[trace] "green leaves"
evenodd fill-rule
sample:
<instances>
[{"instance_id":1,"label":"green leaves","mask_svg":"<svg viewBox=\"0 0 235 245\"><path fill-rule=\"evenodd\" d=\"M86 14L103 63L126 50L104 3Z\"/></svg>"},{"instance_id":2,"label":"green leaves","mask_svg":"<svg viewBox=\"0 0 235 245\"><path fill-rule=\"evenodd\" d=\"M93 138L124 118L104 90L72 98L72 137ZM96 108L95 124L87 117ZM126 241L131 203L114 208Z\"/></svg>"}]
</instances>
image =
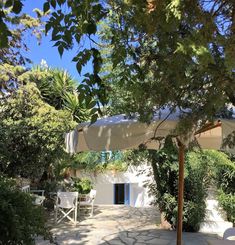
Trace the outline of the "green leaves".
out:
<instances>
[{"instance_id":1,"label":"green leaves","mask_svg":"<svg viewBox=\"0 0 235 245\"><path fill-rule=\"evenodd\" d=\"M1 243L5 244L9 243L12 244L34 244L35 242L33 237L36 235L40 235L46 238L51 240L51 236L46 226L46 217L43 208L40 207L33 204L33 199L28 193L24 193L17 187L12 178L7 178L0 175L0 201L1 223L1 232L0 237Z\"/></svg>"},{"instance_id":2,"label":"green leaves","mask_svg":"<svg viewBox=\"0 0 235 245\"><path fill-rule=\"evenodd\" d=\"M7 8L12 8L12 12L16 14L19 14L21 11L23 6L23 2L22 4L21 0L6 0L4 7Z\"/></svg>"},{"instance_id":3,"label":"green leaves","mask_svg":"<svg viewBox=\"0 0 235 245\"><path fill-rule=\"evenodd\" d=\"M2 7L0 10L0 48L4 48L8 47L9 43L8 45L9 38L13 35L12 34L7 25L7 18L6 14L8 14L7 12L5 13ZM21 1L22 0L5 0L7 1L3 2L4 8L8 9L8 11L14 13L14 14L18 14L21 12L23 5Z\"/></svg>"},{"instance_id":4,"label":"green leaves","mask_svg":"<svg viewBox=\"0 0 235 245\"><path fill-rule=\"evenodd\" d=\"M55 10L56 6L57 1L55 0L50 0L51 7L52 6Z\"/></svg>"},{"instance_id":5,"label":"green leaves","mask_svg":"<svg viewBox=\"0 0 235 245\"><path fill-rule=\"evenodd\" d=\"M84 33L86 33L90 35L95 34L97 30L97 27L95 22L93 21L88 22L86 19L83 23L82 28L84 31Z\"/></svg>"},{"instance_id":6,"label":"green leaves","mask_svg":"<svg viewBox=\"0 0 235 245\"><path fill-rule=\"evenodd\" d=\"M181 18L182 13L180 7L182 3L182 1L180 0L173 0L167 5L166 9L170 11L170 12L176 19L180 20Z\"/></svg>"},{"instance_id":7,"label":"green leaves","mask_svg":"<svg viewBox=\"0 0 235 245\"><path fill-rule=\"evenodd\" d=\"M76 62L77 63L76 65L78 73L81 74L82 67L87 64L87 63L90 59L92 54L91 50L87 49L83 49L85 50L79 52L73 59L72 61Z\"/></svg>"},{"instance_id":8,"label":"green leaves","mask_svg":"<svg viewBox=\"0 0 235 245\"><path fill-rule=\"evenodd\" d=\"M64 50L64 48L62 44L61 43L58 47L58 51L61 57L62 57Z\"/></svg>"},{"instance_id":9,"label":"green leaves","mask_svg":"<svg viewBox=\"0 0 235 245\"><path fill-rule=\"evenodd\" d=\"M3 48L8 47L8 37L10 37L12 35L10 31L8 30L7 26L4 22L0 22L0 48Z\"/></svg>"},{"instance_id":10,"label":"green leaves","mask_svg":"<svg viewBox=\"0 0 235 245\"><path fill-rule=\"evenodd\" d=\"M44 13L47 13L49 11L50 7L50 4L47 0L43 5L43 9Z\"/></svg>"},{"instance_id":11,"label":"green leaves","mask_svg":"<svg viewBox=\"0 0 235 245\"><path fill-rule=\"evenodd\" d=\"M66 111L57 110L43 101L39 91L34 83L29 83L21 87L5 101L1 104L0 127L0 156L1 162L6 163L3 171L10 175L16 175L40 177L45 169L51 164L56 163L58 159L63 157L64 153L63 148L64 139L63 134L74 127L74 123L71 119L70 114Z\"/></svg>"},{"instance_id":12,"label":"green leaves","mask_svg":"<svg viewBox=\"0 0 235 245\"><path fill-rule=\"evenodd\" d=\"M45 69L38 67L27 73L27 80L31 82L35 82L41 93L43 100L52 106L59 110L64 110L69 111L71 116L74 121L79 122L89 121L95 113L97 116L94 116L93 119L98 117L98 100L97 95L93 93L91 87L85 83L83 83L78 86L78 82L71 77L67 72L63 70L53 69L49 68Z\"/></svg>"},{"instance_id":13,"label":"green leaves","mask_svg":"<svg viewBox=\"0 0 235 245\"><path fill-rule=\"evenodd\" d=\"M15 0L13 6L12 10L15 14L19 14L21 12L23 5L21 1L19 0Z\"/></svg>"}]
</instances>

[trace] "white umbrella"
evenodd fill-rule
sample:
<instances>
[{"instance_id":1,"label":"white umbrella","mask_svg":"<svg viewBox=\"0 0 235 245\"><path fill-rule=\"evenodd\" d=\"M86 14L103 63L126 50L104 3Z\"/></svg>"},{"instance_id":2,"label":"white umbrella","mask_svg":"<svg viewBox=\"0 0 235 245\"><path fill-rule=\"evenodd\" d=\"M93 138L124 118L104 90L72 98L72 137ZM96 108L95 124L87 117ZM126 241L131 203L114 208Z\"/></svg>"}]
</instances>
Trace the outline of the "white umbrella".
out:
<instances>
[{"instance_id":1,"label":"white umbrella","mask_svg":"<svg viewBox=\"0 0 235 245\"><path fill-rule=\"evenodd\" d=\"M137 149L140 145L144 144L147 149L159 149L161 140L170 135L175 136L178 142L179 150L179 161L178 212L177 237L177 245L181 245L182 239L182 223L183 201L184 171L184 151L185 145L189 142L184 142L184 137L176 136L174 130L178 122L181 115L180 112L171 113L168 109L159 111L153 119L150 124L142 123L135 118L129 118L124 115L118 115L97 120L94 124L84 123L79 124L76 129L67 134L66 135L66 150L70 153L74 153L84 151L123 150L128 149ZM189 140L196 139L201 147L205 149L223 149L231 152L235 152L234 148L228 148L224 149L222 145L224 139L235 131L235 119L229 120L219 120L214 123L208 124L204 127L192 133ZM155 141L157 137L160 141Z\"/></svg>"}]
</instances>

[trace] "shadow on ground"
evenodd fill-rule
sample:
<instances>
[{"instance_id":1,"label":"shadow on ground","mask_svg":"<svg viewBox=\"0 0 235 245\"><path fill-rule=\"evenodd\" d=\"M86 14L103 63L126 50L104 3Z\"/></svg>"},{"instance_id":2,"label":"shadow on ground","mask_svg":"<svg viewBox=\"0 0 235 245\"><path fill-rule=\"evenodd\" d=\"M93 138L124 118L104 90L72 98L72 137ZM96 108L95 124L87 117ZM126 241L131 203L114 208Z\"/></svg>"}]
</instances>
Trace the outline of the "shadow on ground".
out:
<instances>
[{"instance_id":1,"label":"shadow on ground","mask_svg":"<svg viewBox=\"0 0 235 245\"><path fill-rule=\"evenodd\" d=\"M48 224L52 233L55 238L56 244L61 245L143 245L147 244L164 245L176 245L176 232L157 228L160 218L159 212L155 209L151 208L135 208L123 206L121 207L100 207L95 209L94 217L84 216L79 216L77 227L68 222L64 222L56 225L54 223L53 215L51 215ZM207 245L207 239L218 239L217 235L208 235L200 233L184 233L183 235L184 245ZM51 243L39 239L36 243L38 245L48 245Z\"/></svg>"},{"instance_id":2,"label":"shadow on ground","mask_svg":"<svg viewBox=\"0 0 235 245\"><path fill-rule=\"evenodd\" d=\"M138 227L135 231L135 229L127 231L120 231L119 233L110 235L103 237L103 242L96 244L103 245L145 245L149 244L160 245L176 245L176 237L177 235L175 231L172 231L159 229L141 230ZM217 235L198 233L183 233L183 245L208 245L207 240L217 240L219 239Z\"/></svg>"}]
</instances>

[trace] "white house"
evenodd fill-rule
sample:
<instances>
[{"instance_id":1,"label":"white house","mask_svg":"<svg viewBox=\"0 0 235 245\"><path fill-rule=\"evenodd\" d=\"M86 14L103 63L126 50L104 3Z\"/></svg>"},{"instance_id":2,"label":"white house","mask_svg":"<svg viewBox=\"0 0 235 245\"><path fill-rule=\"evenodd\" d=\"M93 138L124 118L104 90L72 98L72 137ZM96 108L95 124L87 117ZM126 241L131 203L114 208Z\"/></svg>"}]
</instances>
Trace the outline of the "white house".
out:
<instances>
[{"instance_id":1,"label":"white house","mask_svg":"<svg viewBox=\"0 0 235 245\"><path fill-rule=\"evenodd\" d=\"M94 187L97 191L97 195L95 200L95 204L106 205L119 205L123 204L132 206L133 207L146 207L150 206L151 202L153 201L153 197L150 196L148 192L148 187L144 187L146 182L152 182L153 180L149 175L150 171L152 171L150 166L144 164L140 166L129 166L126 172L116 172L111 170L107 170L102 173L97 173L80 170L76 170L76 177L81 178L89 178L92 182ZM207 207L206 210L207 211L205 220L201 225L200 230L201 232L212 233L218 233L222 234L228 228L232 227L232 223L225 221L224 213L220 207L219 209L218 202L216 199L214 191L210 189L208 195L206 202Z\"/></svg>"},{"instance_id":2,"label":"white house","mask_svg":"<svg viewBox=\"0 0 235 245\"><path fill-rule=\"evenodd\" d=\"M122 204L129 205L135 207L144 207L149 206L153 199L148 193L148 188L144 186L147 181L152 181L148 175L151 170L147 165L137 166L131 166L124 172L116 172L111 170L107 170L102 173L89 172L84 170L76 170L76 177L81 178L89 178L92 182L94 187L97 191L97 195L95 200L95 204L110 205L118 205Z\"/></svg>"}]
</instances>

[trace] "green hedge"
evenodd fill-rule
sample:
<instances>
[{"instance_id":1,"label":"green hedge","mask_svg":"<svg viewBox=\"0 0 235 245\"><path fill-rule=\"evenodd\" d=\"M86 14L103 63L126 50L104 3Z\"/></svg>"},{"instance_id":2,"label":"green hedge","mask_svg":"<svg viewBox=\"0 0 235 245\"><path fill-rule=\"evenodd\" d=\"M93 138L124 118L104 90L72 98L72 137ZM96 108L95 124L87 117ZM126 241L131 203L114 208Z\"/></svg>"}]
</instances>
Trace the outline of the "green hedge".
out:
<instances>
[{"instance_id":1,"label":"green hedge","mask_svg":"<svg viewBox=\"0 0 235 245\"><path fill-rule=\"evenodd\" d=\"M215 178L218 190L218 197L219 205L223 208L226 213L228 221L232 222L234 225L235 221L235 167L234 156L232 155L228 155L224 153L216 151L208 151L208 154L214 158L216 162L214 165L215 171L214 169Z\"/></svg>"},{"instance_id":2,"label":"green hedge","mask_svg":"<svg viewBox=\"0 0 235 245\"><path fill-rule=\"evenodd\" d=\"M201 222L203 222L206 214L206 204L207 190L210 185L217 185L218 189L220 189L218 197L219 203L226 212L227 214L228 220L234 222L235 198L235 169L234 162L224 153L214 150L204 150L194 149L186 153L185 161L184 196L183 223L183 231L198 231L200 227ZM178 151L169 137L166 141L164 148L158 151L154 150L133 151L129 152L129 163L137 165L146 162L151 163L153 174L153 181L145 184L149 187L150 194L155 195L155 201L160 210L165 216L166 220L171 224L172 228L176 228L177 220L177 208L178 186Z\"/></svg>"},{"instance_id":3,"label":"green hedge","mask_svg":"<svg viewBox=\"0 0 235 245\"><path fill-rule=\"evenodd\" d=\"M1 244L22 245L28 245L35 244L34 238L38 235L41 235L49 239L51 239L50 235L45 225L46 220L43 208L33 205L33 199L30 195L19 190L15 187L15 183L13 181L1 176L0 177L0 231L1 229L0 238Z\"/></svg>"},{"instance_id":4,"label":"green hedge","mask_svg":"<svg viewBox=\"0 0 235 245\"><path fill-rule=\"evenodd\" d=\"M228 221L233 222L231 223L235 224L235 195L231 193L228 194L226 193L221 189L218 192L218 200L220 205L224 210L226 212Z\"/></svg>"},{"instance_id":5,"label":"green hedge","mask_svg":"<svg viewBox=\"0 0 235 245\"><path fill-rule=\"evenodd\" d=\"M215 150L205 151L210 158L211 160L211 168L213 172L215 183L218 189L217 196L219 203L219 205L223 208L226 213L228 221L235 223L235 168L234 155L230 155Z\"/></svg>"},{"instance_id":6,"label":"green hedge","mask_svg":"<svg viewBox=\"0 0 235 245\"><path fill-rule=\"evenodd\" d=\"M183 214L183 231L198 231L200 227L200 223L204 220L206 209L205 199L207 195L208 179L208 168L199 152L190 152L186 154L185 169L184 203ZM176 228L177 220L177 208L178 186L178 159L177 150L173 148L165 148L159 151L152 151L150 154L151 162L154 172L156 184L156 201L162 213L164 213L166 220L171 224L173 228Z\"/></svg>"}]
</instances>

